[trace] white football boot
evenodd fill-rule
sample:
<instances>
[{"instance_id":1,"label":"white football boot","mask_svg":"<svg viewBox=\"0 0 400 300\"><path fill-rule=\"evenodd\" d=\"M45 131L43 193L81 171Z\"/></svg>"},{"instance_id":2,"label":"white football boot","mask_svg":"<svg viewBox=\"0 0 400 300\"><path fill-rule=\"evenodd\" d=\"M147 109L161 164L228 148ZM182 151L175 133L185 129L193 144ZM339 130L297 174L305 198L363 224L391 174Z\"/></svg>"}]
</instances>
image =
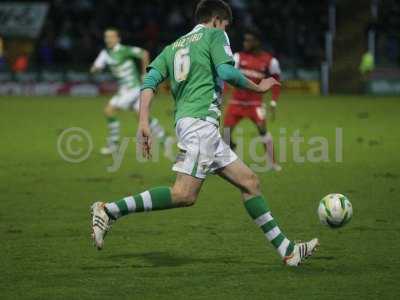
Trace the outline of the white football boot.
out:
<instances>
[{"instance_id":1,"label":"white football boot","mask_svg":"<svg viewBox=\"0 0 400 300\"><path fill-rule=\"evenodd\" d=\"M92 238L97 249L100 250L103 248L104 243L104 239L107 233L111 228L111 226L114 221L109 217L105 211L105 203L101 202L96 202L91 206L92 224Z\"/></svg>"},{"instance_id":2,"label":"white football boot","mask_svg":"<svg viewBox=\"0 0 400 300\"><path fill-rule=\"evenodd\" d=\"M100 149L100 153L103 155L111 155L116 152L117 152L118 148L118 145L116 144L112 144L105 146Z\"/></svg>"},{"instance_id":3,"label":"white football boot","mask_svg":"<svg viewBox=\"0 0 400 300\"><path fill-rule=\"evenodd\" d=\"M302 262L313 254L317 249L319 245L319 240L315 238L307 242L301 243L296 243L294 247L294 250L291 255L285 257L283 261L288 266L299 266Z\"/></svg>"}]
</instances>

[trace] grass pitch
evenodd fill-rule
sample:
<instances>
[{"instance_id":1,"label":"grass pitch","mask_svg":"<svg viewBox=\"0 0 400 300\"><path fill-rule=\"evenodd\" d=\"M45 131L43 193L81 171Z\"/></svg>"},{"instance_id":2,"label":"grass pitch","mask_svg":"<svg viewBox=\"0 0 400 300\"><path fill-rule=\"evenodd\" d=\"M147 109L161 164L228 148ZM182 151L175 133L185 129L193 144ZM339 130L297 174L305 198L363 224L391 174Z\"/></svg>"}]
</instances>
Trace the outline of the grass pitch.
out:
<instances>
[{"instance_id":1,"label":"grass pitch","mask_svg":"<svg viewBox=\"0 0 400 300\"><path fill-rule=\"evenodd\" d=\"M297 269L285 268L271 245L267 244L263 235L246 214L237 190L217 177L212 175L207 179L196 205L188 208L128 216L117 223L108 237L103 251L97 252L90 242L89 205L96 200L114 200L131 193L140 192L152 186L171 184L174 179L170 162L163 158L158 162L140 163L135 158L135 145L130 143L120 169L115 172L107 172L112 160L97 154L107 135L101 109L107 99L7 97L0 98L0 239L0 299L9 299L279 299L398 299L400 295L399 279L400 223L400 139L398 134L400 101L394 98L293 96L283 95L276 121L269 126L275 138L282 137L279 128L284 127L288 138L297 128L306 141L315 136L326 137L329 143L329 162L293 162L291 147L288 143L287 158L281 173L259 173L264 193L280 226L290 239L306 239L320 237L321 247L316 256ZM319 199L332 191L347 194L354 207L354 218L344 229L332 230L319 224L316 213ZM80 126L92 135L94 149L88 159L78 164L65 162L57 151L57 140L63 129ZM173 132L171 101L160 95L154 105L155 115ZM123 136L135 136L136 120L131 113L122 113ZM343 128L343 163L335 162L335 131L337 127ZM245 134L245 146L258 133L248 121L241 124ZM301 145L301 154L309 151L310 145ZM245 162L252 162L245 152Z\"/></svg>"}]
</instances>

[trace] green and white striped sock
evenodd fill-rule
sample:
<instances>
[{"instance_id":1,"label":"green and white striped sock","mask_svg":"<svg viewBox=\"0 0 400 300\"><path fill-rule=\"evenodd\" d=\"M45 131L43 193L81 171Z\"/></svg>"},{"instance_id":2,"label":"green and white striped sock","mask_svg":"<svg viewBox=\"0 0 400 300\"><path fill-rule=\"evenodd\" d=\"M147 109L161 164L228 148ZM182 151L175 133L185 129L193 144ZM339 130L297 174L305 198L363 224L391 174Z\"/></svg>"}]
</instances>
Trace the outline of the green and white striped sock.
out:
<instances>
[{"instance_id":1,"label":"green and white striped sock","mask_svg":"<svg viewBox=\"0 0 400 300\"><path fill-rule=\"evenodd\" d=\"M108 143L109 145L118 143L120 138L120 122L114 117L108 117L107 119L109 132Z\"/></svg>"},{"instance_id":2,"label":"green and white striped sock","mask_svg":"<svg viewBox=\"0 0 400 300\"><path fill-rule=\"evenodd\" d=\"M148 212L154 210L161 210L173 208L178 207L172 201L170 187L157 187L152 189L148 190L134 196L128 196L121 199L115 202L108 203L105 205L108 213L116 219L131 213L144 212Z\"/></svg>"},{"instance_id":3,"label":"green and white striped sock","mask_svg":"<svg viewBox=\"0 0 400 300\"><path fill-rule=\"evenodd\" d=\"M294 245L281 231L276 222L272 216L270 210L267 205L265 199L261 196L256 196L246 201L244 204L247 211L257 225L261 228L269 242L276 248L279 254L282 258L289 255L293 252Z\"/></svg>"}]
</instances>

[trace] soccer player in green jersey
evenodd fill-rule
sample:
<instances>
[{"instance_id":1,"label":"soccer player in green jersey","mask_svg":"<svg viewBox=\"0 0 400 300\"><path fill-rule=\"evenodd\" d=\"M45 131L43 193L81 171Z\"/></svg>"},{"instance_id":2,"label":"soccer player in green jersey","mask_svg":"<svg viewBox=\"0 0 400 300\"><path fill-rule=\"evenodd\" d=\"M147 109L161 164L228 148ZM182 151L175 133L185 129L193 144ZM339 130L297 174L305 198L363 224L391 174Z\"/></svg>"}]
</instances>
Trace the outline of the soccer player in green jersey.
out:
<instances>
[{"instance_id":1,"label":"soccer player in green jersey","mask_svg":"<svg viewBox=\"0 0 400 300\"><path fill-rule=\"evenodd\" d=\"M286 237L273 217L266 200L261 193L259 180L255 173L243 163L222 139L219 130L219 123L222 86L224 80L238 87L265 94L273 85L279 84L274 78L263 79L258 85L247 79L235 68L232 54L225 28L231 23L232 15L230 7L223 0L201 0L196 8L195 15L198 25L190 32L165 48L159 56L151 63L142 88L138 132L145 156L149 156L151 148L151 130L149 124L150 105L157 87L162 81L168 78L171 83L173 97L175 101L175 125L180 153L172 169L177 173L175 184L171 187L155 187L133 196L128 196L114 202L96 202L91 206L93 238L97 248L102 249L105 235L114 221L129 214L189 206L194 204L207 174L216 173L241 191L245 208L250 216L261 229L270 243L275 247L285 264L295 267L311 255L318 245L318 240L314 239L304 243L294 243Z\"/></svg>"},{"instance_id":2,"label":"soccer player in green jersey","mask_svg":"<svg viewBox=\"0 0 400 300\"><path fill-rule=\"evenodd\" d=\"M120 43L120 35L118 30L114 28L110 28L104 31L104 39L106 47L99 54L91 68L91 72L94 73L101 71L108 66L113 76L118 82L119 89L116 95L114 95L106 106L104 112L108 122L109 134L107 145L101 149L101 153L105 155L111 154L117 150L120 137L120 124L116 116L117 111L122 110L130 110L139 111L139 101L141 81L141 76L137 68L134 60L137 59L141 60L142 70L141 74L144 75L149 62L149 55L148 51L138 47L125 46ZM160 125L157 119L152 118L150 125L153 134L162 141L166 138L164 129Z\"/></svg>"}]
</instances>

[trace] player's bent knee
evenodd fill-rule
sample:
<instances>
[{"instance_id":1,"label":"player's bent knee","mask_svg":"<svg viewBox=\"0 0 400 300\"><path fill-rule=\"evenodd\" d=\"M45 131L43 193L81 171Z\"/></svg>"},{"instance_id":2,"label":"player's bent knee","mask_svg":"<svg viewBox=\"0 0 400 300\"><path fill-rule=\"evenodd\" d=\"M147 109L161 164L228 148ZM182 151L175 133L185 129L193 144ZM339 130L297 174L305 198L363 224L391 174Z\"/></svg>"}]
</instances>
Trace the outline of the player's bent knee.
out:
<instances>
[{"instance_id":1,"label":"player's bent knee","mask_svg":"<svg viewBox=\"0 0 400 300\"><path fill-rule=\"evenodd\" d=\"M173 189L172 192L172 198L173 202L179 206L191 206L195 204L197 197L197 195L192 192L183 190L179 190Z\"/></svg>"}]
</instances>

